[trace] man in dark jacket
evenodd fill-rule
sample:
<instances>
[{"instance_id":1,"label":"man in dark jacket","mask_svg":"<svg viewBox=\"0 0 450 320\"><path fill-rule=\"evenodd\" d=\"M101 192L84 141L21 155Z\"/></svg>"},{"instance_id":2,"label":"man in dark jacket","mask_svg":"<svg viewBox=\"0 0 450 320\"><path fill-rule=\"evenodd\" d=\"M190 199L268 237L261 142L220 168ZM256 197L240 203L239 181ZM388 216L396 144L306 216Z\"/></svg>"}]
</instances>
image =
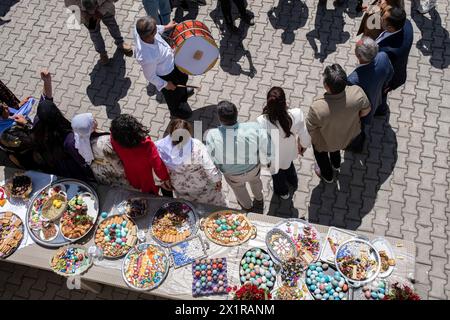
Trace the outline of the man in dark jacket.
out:
<instances>
[{"instance_id":1,"label":"man in dark jacket","mask_svg":"<svg viewBox=\"0 0 450 320\"><path fill-rule=\"evenodd\" d=\"M403 8L393 7L385 12L382 18L382 26L384 30L376 40L379 46L379 50L386 53L388 55L394 70L393 76L383 94L383 102L378 108L375 114L377 116L385 116L389 108L386 102L388 92L396 89L401 86L406 82L407 74L407 64L410 51L413 41L413 30L411 22L406 19L406 13Z\"/></svg>"},{"instance_id":2,"label":"man in dark jacket","mask_svg":"<svg viewBox=\"0 0 450 320\"><path fill-rule=\"evenodd\" d=\"M383 92L389 83L393 75L393 68L388 56L385 52L379 52L378 46L375 41L368 37L363 37L356 43L355 54L359 62L359 64L353 72L348 77L349 84L359 86L363 89L369 100L371 105L371 112L365 117L361 119L361 132L349 148L355 152L361 152L365 141L365 129L366 125L370 124L378 106L382 105L382 98Z\"/></svg>"}]
</instances>

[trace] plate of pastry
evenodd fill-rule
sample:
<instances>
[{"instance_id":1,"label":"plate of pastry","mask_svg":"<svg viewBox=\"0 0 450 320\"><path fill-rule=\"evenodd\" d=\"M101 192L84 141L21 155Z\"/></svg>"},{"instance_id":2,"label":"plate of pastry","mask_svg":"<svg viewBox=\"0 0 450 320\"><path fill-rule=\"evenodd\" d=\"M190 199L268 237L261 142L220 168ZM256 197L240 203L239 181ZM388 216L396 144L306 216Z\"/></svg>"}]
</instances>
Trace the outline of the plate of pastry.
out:
<instances>
[{"instance_id":1,"label":"plate of pastry","mask_svg":"<svg viewBox=\"0 0 450 320\"><path fill-rule=\"evenodd\" d=\"M129 218L134 219L139 218L144 216L148 213L149 205L149 200L145 198L133 198L123 201L117 206L117 210L119 213L127 215Z\"/></svg>"},{"instance_id":2,"label":"plate of pastry","mask_svg":"<svg viewBox=\"0 0 450 320\"><path fill-rule=\"evenodd\" d=\"M394 251L388 240L382 237L378 237L370 242L377 251L380 257L381 263L380 273L379 273L378 277L385 278L391 275L394 270L396 263Z\"/></svg>"},{"instance_id":3,"label":"plate of pastry","mask_svg":"<svg viewBox=\"0 0 450 320\"><path fill-rule=\"evenodd\" d=\"M197 224L197 217L195 213L194 208L191 204L183 201L174 201L165 204L157 210L152 219L151 226L151 234L157 243L165 247L178 243L195 236L197 229L196 222Z\"/></svg>"},{"instance_id":4,"label":"plate of pastry","mask_svg":"<svg viewBox=\"0 0 450 320\"><path fill-rule=\"evenodd\" d=\"M200 221L201 228L209 240L221 246L235 246L240 245L246 242L250 239L254 239L257 234L256 228L244 214L231 210L225 210L223 211L214 212Z\"/></svg>"},{"instance_id":5,"label":"plate of pastry","mask_svg":"<svg viewBox=\"0 0 450 320\"><path fill-rule=\"evenodd\" d=\"M87 271L92 265L92 260L89 256L86 249L82 246L78 245L70 245L59 248L50 260L50 265L53 271L58 274L64 276L73 276L80 275Z\"/></svg>"},{"instance_id":6,"label":"plate of pastry","mask_svg":"<svg viewBox=\"0 0 450 320\"><path fill-rule=\"evenodd\" d=\"M12 212L9 211L5 212L0 212L0 259L6 258L16 251L17 248L19 247L24 236L24 226L22 221L20 217Z\"/></svg>"}]
</instances>

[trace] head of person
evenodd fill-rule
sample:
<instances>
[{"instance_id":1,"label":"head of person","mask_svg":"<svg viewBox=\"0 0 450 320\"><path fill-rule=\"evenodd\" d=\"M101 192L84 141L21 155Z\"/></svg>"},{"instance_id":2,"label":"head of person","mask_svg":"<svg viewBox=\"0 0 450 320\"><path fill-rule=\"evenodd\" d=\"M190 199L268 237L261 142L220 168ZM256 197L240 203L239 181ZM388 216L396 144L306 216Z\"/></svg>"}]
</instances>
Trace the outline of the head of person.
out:
<instances>
[{"instance_id":1,"label":"head of person","mask_svg":"<svg viewBox=\"0 0 450 320\"><path fill-rule=\"evenodd\" d=\"M386 10L385 10L381 20L382 29L388 32L394 32L398 31L402 29L405 23L406 19L406 13L404 9L397 7L391 7Z\"/></svg>"},{"instance_id":2,"label":"head of person","mask_svg":"<svg viewBox=\"0 0 450 320\"><path fill-rule=\"evenodd\" d=\"M272 87L267 94L267 101L266 105L263 110L263 114L267 116L269 120L272 124L277 125L277 121L285 133L286 137L288 137L292 134L291 131L292 121L287 111L288 107L286 102L286 98L284 90L280 87Z\"/></svg>"},{"instance_id":3,"label":"head of person","mask_svg":"<svg viewBox=\"0 0 450 320\"><path fill-rule=\"evenodd\" d=\"M355 54L360 64L364 64L369 63L375 59L375 58L378 53L379 49L378 45L374 40L369 37L362 37L361 39L357 41L355 49Z\"/></svg>"},{"instance_id":4,"label":"head of person","mask_svg":"<svg viewBox=\"0 0 450 320\"><path fill-rule=\"evenodd\" d=\"M191 124L187 121L180 119L175 119L169 123L168 130L168 132L172 140L172 145L176 146L179 145L183 145L189 141L193 135L193 129Z\"/></svg>"},{"instance_id":5,"label":"head of person","mask_svg":"<svg viewBox=\"0 0 450 320\"><path fill-rule=\"evenodd\" d=\"M113 139L120 145L125 148L132 148L137 146L145 140L148 135L148 131L136 118L131 115L127 114L121 114L111 122L110 131Z\"/></svg>"},{"instance_id":6,"label":"head of person","mask_svg":"<svg viewBox=\"0 0 450 320\"><path fill-rule=\"evenodd\" d=\"M72 131L71 124L63 115L61 112L53 102L49 100L43 100L38 105L36 113L38 120L33 127L33 138L37 148L47 165L54 165L56 162L61 160L64 154L64 142L67 135Z\"/></svg>"},{"instance_id":7,"label":"head of person","mask_svg":"<svg viewBox=\"0 0 450 320\"><path fill-rule=\"evenodd\" d=\"M403 0L380 0L379 5L382 9L383 9L387 6L403 8L404 7Z\"/></svg>"},{"instance_id":8,"label":"head of person","mask_svg":"<svg viewBox=\"0 0 450 320\"><path fill-rule=\"evenodd\" d=\"M82 0L81 2L82 6L82 10L83 9L89 13L91 14L95 13L96 10L98 6L97 1L98 0Z\"/></svg>"},{"instance_id":9,"label":"head of person","mask_svg":"<svg viewBox=\"0 0 450 320\"><path fill-rule=\"evenodd\" d=\"M92 150L90 138L92 133L97 129L97 123L92 114L93 113L83 113L73 117L71 124L74 133L75 143L75 147L79 153L84 159L87 164L91 164L94 159L94 156Z\"/></svg>"},{"instance_id":10,"label":"head of person","mask_svg":"<svg viewBox=\"0 0 450 320\"><path fill-rule=\"evenodd\" d=\"M147 43L153 43L157 32L157 23L155 19L149 16L139 18L136 24L136 30L138 34L142 40L143 41Z\"/></svg>"},{"instance_id":11,"label":"head of person","mask_svg":"<svg viewBox=\"0 0 450 320\"><path fill-rule=\"evenodd\" d=\"M323 83L325 88L328 93L333 94L338 94L344 91L347 85L347 77L346 73L343 69L339 64L332 64L334 65L327 66L324 71L323 76Z\"/></svg>"},{"instance_id":12,"label":"head of person","mask_svg":"<svg viewBox=\"0 0 450 320\"><path fill-rule=\"evenodd\" d=\"M238 113L236 105L228 101L223 100L225 101L220 101L218 104L218 114L219 120L222 125L229 126L235 125L237 122L238 117Z\"/></svg>"}]
</instances>

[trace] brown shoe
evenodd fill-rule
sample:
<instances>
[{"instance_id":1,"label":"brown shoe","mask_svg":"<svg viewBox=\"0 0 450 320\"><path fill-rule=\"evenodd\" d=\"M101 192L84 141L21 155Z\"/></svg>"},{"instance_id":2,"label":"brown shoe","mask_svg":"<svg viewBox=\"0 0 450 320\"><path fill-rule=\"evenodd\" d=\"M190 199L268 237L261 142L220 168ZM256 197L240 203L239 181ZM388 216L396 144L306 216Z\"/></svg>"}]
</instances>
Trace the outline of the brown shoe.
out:
<instances>
[{"instance_id":1,"label":"brown shoe","mask_svg":"<svg viewBox=\"0 0 450 320\"><path fill-rule=\"evenodd\" d=\"M100 55L100 59L99 61L101 65L107 65L110 61L110 60L107 53L101 53Z\"/></svg>"},{"instance_id":2,"label":"brown shoe","mask_svg":"<svg viewBox=\"0 0 450 320\"><path fill-rule=\"evenodd\" d=\"M131 45L127 43L124 43L120 45L119 44L118 48L123 51L126 56L131 56L133 55L133 51Z\"/></svg>"}]
</instances>

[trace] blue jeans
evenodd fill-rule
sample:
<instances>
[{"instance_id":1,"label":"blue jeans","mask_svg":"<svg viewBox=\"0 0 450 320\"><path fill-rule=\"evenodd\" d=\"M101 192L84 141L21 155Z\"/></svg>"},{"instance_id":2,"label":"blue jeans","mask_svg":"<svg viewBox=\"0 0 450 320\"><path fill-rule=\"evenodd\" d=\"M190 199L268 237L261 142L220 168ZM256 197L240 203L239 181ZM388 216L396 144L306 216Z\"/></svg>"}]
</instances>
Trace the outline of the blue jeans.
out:
<instances>
[{"instance_id":1,"label":"blue jeans","mask_svg":"<svg viewBox=\"0 0 450 320\"><path fill-rule=\"evenodd\" d=\"M156 20L159 25L165 25L169 23L170 21L170 16L171 12L170 1L168 0L143 0L143 2L144 8L147 14L147 15L152 17Z\"/></svg>"}]
</instances>

